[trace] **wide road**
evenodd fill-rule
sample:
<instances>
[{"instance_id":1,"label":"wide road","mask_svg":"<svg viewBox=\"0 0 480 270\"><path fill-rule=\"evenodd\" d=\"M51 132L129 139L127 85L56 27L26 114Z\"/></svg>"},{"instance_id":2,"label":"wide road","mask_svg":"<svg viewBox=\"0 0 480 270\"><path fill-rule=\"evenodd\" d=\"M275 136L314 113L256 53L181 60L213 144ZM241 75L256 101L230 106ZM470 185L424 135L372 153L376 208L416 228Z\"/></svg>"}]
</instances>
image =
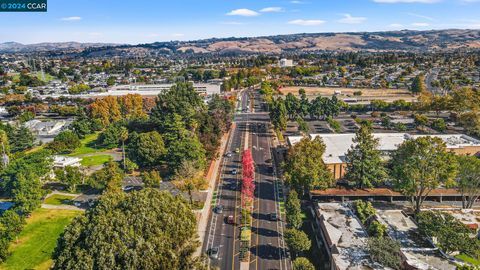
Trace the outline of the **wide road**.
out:
<instances>
[{"instance_id":1,"label":"wide road","mask_svg":"<svg viewBox=\"0 0 480 270\"><path fill-rule=\"evenodd\" d=\"M248 113L242 113L247 109L248 103L248 95L246 91L242 91L239 95L240 100L233 121L234 126L227 143L227 152L231 153L232 157L224 156L220 170L221 170L217 188L214 194L214 202L211 206L216 206L220 205L224 207L223 212L219 214L212 212L206 234L203 249L204 252L208 252L212 248L219 248L218 258L213 258L209 259L209 264L213 267L218 267L221 269L240 269L239 252L239 248L240 244L239 240L240 226L240 195L241 165L241 153L244 148L248 122ZM226 218L231 215L234 217L235 225L227 224ZM237 174L232 174L233 170L237 170Z\"/></svg>"},{"instance_id":2,"label":"wide road","mask_svg":"<svg viewBox=\"0 0 480 270\"><path fill-rule=\"evenodd\" d=\"M286 270L291 269L290 262L287 257L283 235L285 217L281 215L279 205L281 197L281 183L276 181L274 165L271 154L271 143L272 135L268 113L262 110L260 96L255 96L255 108L250 108L251 101L247 91L242 91L239 96L240 100L237 112L234 117L234 126L227 145L227 151L232 153L231 157L224 156L220 176L212 205L221 205L225 208L221 214L213 213L211 214L203 249L204 253L215 246L219 248L218 258L209 258L209 265L222 269L240 269L239 252L240 215L241 153L244 148L250 148L256 165L256 190L254 204L251 251L249 269L277 269ZM230 214L234 217L235 225L226 224L226 219ZM279 217L279 221L271 221L268 216L273 212ZM238 174L232 174L233 170L237 170ZM240 153L235 153L238 148Z\"/></svg>"},{"instance_id":3,"label":"wide road","mask_svg":"<svg viewBox=\"0 0 480 270\"><path fill-rule=\"evenodd\" d=\"M285 217L280 211L280 200L283 200L283 190L282 185L276 177L276 166L275 161L272 156L272 151L271 147L273 132L271 129L269 115L264 109L261 97L255 94L255 112L250 115L251 146L253 158L256 166L256 190L254 206L252 233L252 241L250 270L256 270L271 269L286 270L290 269L290 263L287 257L286 246L283 238ZM278 219L276 221L271 219L271 215L276 215Z\"/></svg>"}]
</instances>

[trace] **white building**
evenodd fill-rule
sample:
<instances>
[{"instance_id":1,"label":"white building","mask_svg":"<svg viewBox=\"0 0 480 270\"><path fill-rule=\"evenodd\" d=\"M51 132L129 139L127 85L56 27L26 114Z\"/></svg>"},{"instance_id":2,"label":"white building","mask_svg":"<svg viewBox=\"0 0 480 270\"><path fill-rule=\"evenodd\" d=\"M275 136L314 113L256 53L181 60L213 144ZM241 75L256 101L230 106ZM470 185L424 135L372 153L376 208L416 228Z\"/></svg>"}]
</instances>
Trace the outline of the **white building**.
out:
<instances>
[{"instance_id":1,"label":"white building","mask_svg":"<svg viewBox=\"0 0 480 270\"><path fill-rule=\"evenodd\" d=\"M107 92L99 93L92 93L88 95L95 97L104 96L121 96L129 94L139 94L143 96L156 96L162 92L170 90L174 84L145 84L141 85L137 84L132 84L128 85L121 85L113 87ZM208 96L222 93L221 92L221 84L195 83L193 85L194 89L201 95Z\"/></svg>"},{"instance_id":2,"label":"white building","mask_svg":"<svg viewBox=\"0 0 480 270\"><path fill-rule=\"evenodd\" d=\"M76 157L71 157L58 155L54 155L56 156L53 156L53 168L57 168L56 169L60 168L64 168L68 166L77 167L79 167L81 159Z\"/></svg>"},{"instance_id":3,"label":"white building","mask_svg":"<svg viewBox=\"0 0 480 270\"><path fill-rule=\"evenodd\" d=\"M288 67L293 67L294 65L293 60L289 59L286 59L284 58L279 60L279 66L283 68Z\"/></svg>"}]
</instances>

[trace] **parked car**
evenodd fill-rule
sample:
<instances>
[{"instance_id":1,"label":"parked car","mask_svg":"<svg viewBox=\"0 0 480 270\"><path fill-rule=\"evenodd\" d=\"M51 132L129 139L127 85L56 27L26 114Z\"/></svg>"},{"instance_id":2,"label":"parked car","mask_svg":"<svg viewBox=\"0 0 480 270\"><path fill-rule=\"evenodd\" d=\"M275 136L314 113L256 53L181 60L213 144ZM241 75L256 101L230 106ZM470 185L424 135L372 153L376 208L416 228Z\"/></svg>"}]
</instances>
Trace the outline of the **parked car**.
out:
<instances>
[{"instance_id":1,"label":"parked car","mask_svg":"<svg viewBox=\"0 0 480 270\"><path fill-rule=\"evenodd\" d=\"M224 155L227 157L232 157L232 153L230 152L228 152Z\"/></svg>"},{"instance_id":2,"label":"parked car","mask_svg":"<svg viewBox=\"0 0 480 270\"><path fill-rule=\"evenodd\" d=\"M214 247L210 248L210 249L208 253L210 258L213 259L218 259L219 251L219 247Z\"/></svg>"},{"instance_id":3,"label":"parked car","mask_svg":"<svg viewBox=\"0 0 480 270\"><path fill-rule=\"evenodd\" d=\"M233 215L229 215L226 219L226 223L229 224L234 224L234 219Z\"/></svg>"},{"instance_id":4,"label":"parked car","mask_svg":"<svg viewBox=\"0 0 480 270\"><path fill-rule=\"evenodd\" d=\"M235 169L234 168L231 172L232 175L236 175L237 174L237 170Z\"/></svg>"},{"instance_id":5,"label":"parked car","mask_svg":"<svg viewBox=\"0 0 480 270\"><path fill-rule=\"evenodd\" d=\"M225 208L221 205L217 205L214 209L214 212L218 214L221 214L223 212L223 208Z\"/></svg>"}]
</instances>

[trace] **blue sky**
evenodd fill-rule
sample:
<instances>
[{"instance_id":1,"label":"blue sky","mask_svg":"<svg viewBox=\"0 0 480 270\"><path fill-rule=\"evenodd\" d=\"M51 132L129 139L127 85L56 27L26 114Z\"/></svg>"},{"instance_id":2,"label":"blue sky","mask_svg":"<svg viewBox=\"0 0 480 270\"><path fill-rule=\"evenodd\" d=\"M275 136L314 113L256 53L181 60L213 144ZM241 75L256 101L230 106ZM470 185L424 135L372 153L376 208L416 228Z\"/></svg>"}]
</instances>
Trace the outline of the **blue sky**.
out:
<instances>
[{"instance_id":1,"label":"blue sky","mask_svg":"<svg viewBox=\"0 0 480 270\"><path fill-rule=\"evenodd\" d=\"M189 40L214 37L231 37L254 36L312 32L333 32L414 29L419 30L457 28L480 29L480 0L176 0L172 1L156 0L48 0L48 13L0 13L0 42L13 41L28 43L69 41L92 42L138 43L174 40Z\"/></svg>"}]
</instances>

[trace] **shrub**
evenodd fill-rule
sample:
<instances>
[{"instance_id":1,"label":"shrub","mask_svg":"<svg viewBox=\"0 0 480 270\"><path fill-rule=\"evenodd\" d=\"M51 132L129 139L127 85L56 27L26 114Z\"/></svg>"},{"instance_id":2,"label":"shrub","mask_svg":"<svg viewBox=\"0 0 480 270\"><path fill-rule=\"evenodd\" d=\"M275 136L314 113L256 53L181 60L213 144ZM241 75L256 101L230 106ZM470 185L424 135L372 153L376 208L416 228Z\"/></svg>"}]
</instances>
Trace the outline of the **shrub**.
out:
<instances>
[{"instance_id":1,"label":"shrub","mask_svg":"<svg viewBox=\"0 0 480 270\"><path fill-rule=\"evenodd\" d=\"M395 269L400 269L401 267L400 244L397 242L389 238L377 237L369 238L368 245L369 252L373 260L385 266Z\"/></svg>"}]
</instances>

